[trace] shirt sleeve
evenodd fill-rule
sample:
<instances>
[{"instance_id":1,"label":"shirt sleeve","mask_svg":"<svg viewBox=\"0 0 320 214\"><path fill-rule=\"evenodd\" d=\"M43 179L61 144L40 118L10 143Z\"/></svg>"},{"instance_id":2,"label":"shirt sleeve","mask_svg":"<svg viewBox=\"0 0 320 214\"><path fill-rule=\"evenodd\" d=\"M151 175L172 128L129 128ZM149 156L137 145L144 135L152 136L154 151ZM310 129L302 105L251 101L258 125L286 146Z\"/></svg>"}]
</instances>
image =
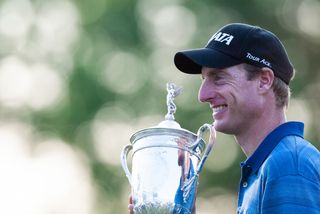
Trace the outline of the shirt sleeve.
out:
<instances>
[{"instance_id":1,"label":"shirt sleeve","mask_svg":"<svg viewBox=\"0 0 320 214\"><path fill-rule=\"evenodd\" d=\"M300 175L287 175L278 178L274 180L270 181L265 184L265 189L264 194L262 198L262 212L260 213L267 214L271 213L278 214L283 214L287 213L294 214L320 214L320 183L317 181L313 181L306 178Z\"/></svg>"}]
</instances>

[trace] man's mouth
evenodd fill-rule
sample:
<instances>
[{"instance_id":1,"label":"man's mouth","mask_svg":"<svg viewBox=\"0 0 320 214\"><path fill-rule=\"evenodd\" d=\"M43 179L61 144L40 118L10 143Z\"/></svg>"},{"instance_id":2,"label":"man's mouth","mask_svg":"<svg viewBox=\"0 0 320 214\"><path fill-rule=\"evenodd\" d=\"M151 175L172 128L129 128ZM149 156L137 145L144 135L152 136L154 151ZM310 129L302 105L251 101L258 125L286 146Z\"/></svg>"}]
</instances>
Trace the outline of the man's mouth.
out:
<instances>
[{"instance_id":1,"label":"man's mouth","mask_svg":"<svg viewBox=\"0 0 320 214\"><path fill-rule=\"evenodd\" d=\"M212 107L213 111L214 114L218 113L226 109L227 107L227 106L225 103L224 105L220 105L214 106Z\"/></svg>"}]
</instances>

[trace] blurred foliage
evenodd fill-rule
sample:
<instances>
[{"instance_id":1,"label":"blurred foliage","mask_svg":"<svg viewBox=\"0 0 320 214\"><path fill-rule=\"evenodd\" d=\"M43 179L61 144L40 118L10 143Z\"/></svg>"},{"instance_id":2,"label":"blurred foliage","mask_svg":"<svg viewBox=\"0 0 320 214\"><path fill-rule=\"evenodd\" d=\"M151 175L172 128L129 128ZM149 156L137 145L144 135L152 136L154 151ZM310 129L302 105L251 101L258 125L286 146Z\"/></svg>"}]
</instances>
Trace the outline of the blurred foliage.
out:
<instances>
[{"instance_id":1,"label":"blurred foliage","mask_svg":"<svg viewBox=\"0 0 320 214\"><path fill-rule=\"evenodd\" d=\"M296 30L298 28L297 24L290 26L285 26L279 19L279 11L282 4L288 3L284 1L267 1L267 2L247 0L247 1L187 1L178 2L192 11L196 17L198 26L193 41L182 48L202 47L212 33L216 31L218 26L231 22L244 22L256 25L262 26L276 33L284 42L293 41L287 43L292 46L299 45L298 49L288 47L289 56L292 56L292 61L298 69L296 79L292 84L293 97L300 96L307 102L313 116L313 120L310 125L310 130L319 130L318 114L316 110L319 108L319 99L314 99L314 92L320 89L314 89L312 93L309 88L310 85L317 85L319 80L319 43L306 37L303 33ZM80 70L73 75L79 75L70 82L71 90L75 97L73 101L75 107L70 122L72 126L78 124L83 120L89 119L100 106L105 102L111 101L115 99L127 99L131 101L130 105L139 116L144 114L157 112L160 114L164 114L164 92L155 87L149 83L131 96L133 99L116 96L111 92L98 87L88 76L79 74ZM142 55L147 56L154 47L149 45L141 34L137 17L136 1L127 1L123 3L115 2L109 3L105 12L96 22L82 26L90 34L96 34L95 29L99 28L102 36L106 36L113 45L125 51L133 52L142 52ZM240 151L238 157L234 164L224 171L215 173L206 170L201 177L199 193L206 192L207 187L221 187L233 192L237 191L238 180L240 176L238 163L245 158ZM179 109L177 115L177 119L185 128L195 131L200 124L211 119L209 114L201 117L193 117L201 111L208 111L207 107L185 110ZM146 109L140 104L147 102L150 97L159 97L155 106L156 109ZM319 149L319 132L313 131L308 137ZM97 180L101 179L100 176L114 180L112 176L96 171L94 174ZM301 48L306 55L307 62L299 63L299 51ZM154 78L152 74L153 70L152 66L149 66L150 78ZM101 171L108 171L108 166L101 166ZM124 84L126 76L119 80L119 84ZM85 86L85 91L77 87L77 83L83 89ZM306 70L303 63L307 63L308 65ZM77 92L81 99L77 100ZM290 11L290 13L295 13L298 11ZM117 192L117 187L112 190ZM171 73L173 77L177 73ZM182 96L189 96L187 93ZM103 185L103 181L98 183ZM94 72L89 70L87 73ZM104 191L109 192L108 188ZM166 85L163 85L163 91ZM298 6L299 2L295 2ZM310 103L309 99L313 99ZM116 171L120 169L112 169Z\"/></svg>"},{"instance_id":2,"label":"blurred foliage","mask_svg":"<svg viewBox=\"0 0 320 214\"><path fill-rule=\"evenodd\" d=\"M182 48L202 47L213 32L219 27L230 22L244 22L261 26L274 32L284 41L294 41L298 43L299 49L288 47L289 55L293 56L292 61L298 69L296 79L292 84L293 97L301 96L311 110L313 121L310 130L319 130L319 114L315 112L319 107L319 99L314 99L314 93L317 89L310 91L309 86L318 84L319 78L319 43L311 39L306 38L304 34L295 29L300 28L296 25L290 26L284 26L279 19L279 7L286 2L277 0L264 2L251 0L243 1L224 1L220 0L210 1L187 1L177 1L175 2L191 10L196 17L198 26L193 40ZM47 117L47 111L38 116L40 128L53 129L70 142L77 144L75 140L74 132L80 124L92 119L97 111L106 103L121 99L128 103L136 114L136 117L153 113L164 114L165 110L164 102L165 98L165 83L162 91L149 82L136 93L128 95L119 95L101 85L93 75L99 71L92 70L91 66L87 68L80 65L76 67L69 80L70 102L51 117ZM154 48L142 35L136 7L138 1L94 1L97 6L86 1L74 1L80 9L83 20L82 28L91 41L93 47L105 46L104 42L110 43L114 47L121 50L140 54L143 62ZM105 193L107 197L120 197L121 187L126 181L123 177L122 169L99 163L92 156L92 171L98 186L101 186L101 191ZM245 159L239 150L238 159L225 171L215 173L206 170L201 177L199 195L206 191L207 187L221 187L236 193L240 175L238 163ZM207 107L184 110L178 108L177 119L185 128L195 131L200 124L211 119L210 114L197 117L192 116L202 111L209 111ZM86 21L87 13L92 13L99 8L99 4L105 5L105 9L95 21ZM304 64L299 64L299 50L301 48L307 55L308 69L304 69ZM319 132L313 131L308 137L319 149ZM152 110L144 108L144 104L154 97L158 97ZM94 49L94 53L88 64L96 64L95 59L102 53ZM145 61L150 78L154 78L152 73L154 68ZM118 84L126 84L127 79L125 75L118 80ZM112 49L105 49L104 53L112 52ZM44 124L52 124L52 126L41 126ZM82 53L76 53L79 58ZM171 76L178 75L172 72ZM172 50L171 57L175 54ZM95 37L101 38L96 41ZM187 93L182 96L189 96ZM166 7L165 3L161 7ZM299 2L294 3L298 6ZM115 70L111 72L119 72ZM292 43L288 44L297 45Z\"/></svg>"},{"instance_id":3,"label":"blurred foliage","mask_svg":"<svg viewBox=\"0 0 320 214\"><path fill-rule=\"evenodd\" d=\"M99 196L98 202L102 208L98 213L126 213L126 200L123 195L129 193L128 183L120 166L105 162L97 156L91 129L89 124L96 119L100 110L113 105L115 113L106 116L114 120L126 118L121 122L132 124L132 134L139 129L156 125L160 121L145 122L143 127L136 125L140 118L148 116L164 116L166 111L165 100L166 93L165 84L169 81L176 81L184 87L184 93L176 101L178 108L175 119L185 128L195 132L202 123L212 121L208 106L197 103L197 89L200 83L199 78L195 76L186 77L175 69L172 58L177 50L202 47L214 32L225 24L233 22L242 22L261 26L274 32L282 40L297 71L295 79L292 83L293 99L301 100L306 108L301 110L311 115L307 125L307 138L318 148L320 148L320 127L319 120L320 94L319 58L320 50L320 10L316 15L313 5L320 9L319 3L314 0L273 0L267 1L247 0L243 1L231 0L205 0L201 1L187 0L163 1L149 0L72 0L80 16L79 36L69 57L73 60L72 72L65 77L67 95L59 104L51 108L31 112L31 122L40 133L53 133L72 145L81 149L88 157L92 174ZM211 197L219 193L218 188L236 195L240 175L239 162L246 159L238 147L235 160L225 169L218 171L205 169L200 179L199 196ZM187 36L184 31L195 26L194 34L183 43L169 44L172 34L168 31L167 38L157 34L164 28L170 25L170 17L176 14L165 9L175 7L178 15L178 11L191 17L178 17L177 25L171 30L182 34L181 41ZM105 143L117 143L118 136L122 135L122 130L118 130L113 139L105 139ZM107 208L102 205L105 201L114 202L111 208ZM311 24L308 20L312 18L306 17L308 8L314 20ZM128 115L116 113L121 108L125 110ZM119 56L121 62L116 66L110 65L118 59ZM116 151L104 151L106 157ZM221 143L235 143L229 139ZM42 1L33 1L36 6ZM194 21L184 23L184 19ZM0 52L4 56L9 53ZM211 161L219 161L210 157Z\"/></svg>"}]
</instances>

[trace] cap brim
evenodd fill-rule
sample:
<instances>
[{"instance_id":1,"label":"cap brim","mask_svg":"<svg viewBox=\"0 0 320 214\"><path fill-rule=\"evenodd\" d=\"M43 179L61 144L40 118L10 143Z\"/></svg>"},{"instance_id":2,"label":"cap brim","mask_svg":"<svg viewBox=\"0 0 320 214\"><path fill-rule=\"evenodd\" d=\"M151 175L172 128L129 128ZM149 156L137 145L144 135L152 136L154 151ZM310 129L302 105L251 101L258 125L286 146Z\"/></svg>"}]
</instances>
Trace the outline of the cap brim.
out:
<instances>
[{"instance_id":1,"label":"cap brim","mask_svg":"<svg viewBox=\"0 0 320 214\"><path fill-rule=\"evenodd\" d=\"M178 52L175 54L174 59L175 66L181 71L185 73L193 74L197 74L201 73L201 68L203 67L216 68L224 68L228 67L242 63L241 61L225 54L221 52L208 48L201 48L199 49L195 49Z\"/></svg>"}]
</instances>

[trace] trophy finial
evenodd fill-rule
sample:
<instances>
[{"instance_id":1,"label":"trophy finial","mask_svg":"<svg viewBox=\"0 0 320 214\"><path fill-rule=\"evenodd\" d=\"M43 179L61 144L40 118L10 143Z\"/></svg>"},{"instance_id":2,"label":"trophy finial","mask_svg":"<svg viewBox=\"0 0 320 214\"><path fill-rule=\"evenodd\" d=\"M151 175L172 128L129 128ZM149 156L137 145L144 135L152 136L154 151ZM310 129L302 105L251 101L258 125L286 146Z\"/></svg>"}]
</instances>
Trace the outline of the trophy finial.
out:
<instances>
[{"instance_id":1,"label":"trophy finial","mask_svg":"<svg viewBox=\"0 0 320 214\"><path fill-rule=\"evenodd\" d=\"M173 83L167 83L167 106L168 112L165 117L166 120L174 120L174 114L176 111L176 106L173 101L175 97L177 97L182 91L182 87L178 87Z\"/></svg>"}]
</instances>

